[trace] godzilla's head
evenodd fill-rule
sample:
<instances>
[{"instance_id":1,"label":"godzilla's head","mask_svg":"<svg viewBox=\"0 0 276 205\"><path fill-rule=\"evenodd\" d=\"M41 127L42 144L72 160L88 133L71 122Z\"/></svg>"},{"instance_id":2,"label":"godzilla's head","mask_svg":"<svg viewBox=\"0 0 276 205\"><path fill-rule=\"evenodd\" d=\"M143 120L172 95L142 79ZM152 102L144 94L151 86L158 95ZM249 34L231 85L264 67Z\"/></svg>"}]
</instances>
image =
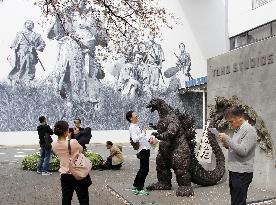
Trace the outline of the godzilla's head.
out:
<instances>
[{"instance_id":1,"label":"godzilla's head","mask_svg":"<svg viewBox=\"0 0 276 205\"><path fill-rule=\"evenodd\" d=\"M166 105L165 101L161 99L155 98L153 99L147 104L146 108L150 108L151 110L149 111L153 112L157 110L157 111L159 110Z\"/></svg>"}]
</instances>

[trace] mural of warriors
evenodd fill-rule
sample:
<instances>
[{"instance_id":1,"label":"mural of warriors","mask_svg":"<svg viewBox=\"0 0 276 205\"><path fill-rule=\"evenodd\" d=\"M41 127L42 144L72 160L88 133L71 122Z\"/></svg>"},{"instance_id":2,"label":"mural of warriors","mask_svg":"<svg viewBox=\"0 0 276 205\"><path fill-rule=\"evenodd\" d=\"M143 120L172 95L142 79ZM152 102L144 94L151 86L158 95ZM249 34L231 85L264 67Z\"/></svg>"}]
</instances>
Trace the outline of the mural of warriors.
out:
<instances>
[{"instance_id":1,"label":"mural of warriors","mask_svg":"<svg viewBox=\"0 0 276 205\"><path fill-rule=\"evenodd\" d=\"M145 43L144 42L140 42L134 46L133 51L133 55L134 61L136 56L136 55L140 55L139 57L141 62L145 63L147 59L147 48Z\"/></svg>"},{"instance_id":2,"label":"mural of warriors","mask_svg":"<svg viewBox=\"0 0 276 205\"><path fill-rule=\"evenodd\" d=\"M190 72L191 68L191 60L190 55L187 51L186 53L185 46L185 44L184 43L180 43L179 46L180 51L180 55L178 56L177 57L177 61L176 65L179 69L184 74L190 79L188 80L192 79Z\"/></svg>"},{"instance_id":3,"label":"mural of warriors","mask_svg":"<svg viewBox=\"0 0 276 205\"><path fill-rule=\"evenodd\" d=\"M151 85L156 88L159 84L160 75L163 73L161 73L162 67L162 62L165 61L164 54L163 50L160 44L159 44L154 41L155 36L152 33L149 37L150 40L146 43L146 52L147 50L146 64L148 65L150 73L151 81Z\"/></svg>"},{"instance_id":4,"label":"mural of warriors","mask_svg":"<svg viewBox=\"0 0 276 205\"><path fill-rule=\"evenodd\" d=\"M9 73L8 78L12 81L16 81L20 80L27 81L33 80L35 77L36 68L35 67L38 62L38 55L37 51L42 52L46 45L42 38L40 34L33 32L34 25L33 21L29 20L24 23L25 30L21 32L17 33L16 37L10 47L10 48L14 50L14 53L8 57L8 61L9 61L13 68L11 72Z\"/></svg>"},{"instance_id":5,"label":"mural of warriors","mask_svg":"<svg viewBox=\"0 0 276 205\"><path fill-rule=\"evenodd\" d=\"M150 75L149 68L143 61L144 56L140 53L136 53L138 54L135 54L135 56L133 64L137 71L139 71L139 78L137 79L141 84L145 84L149 85L150 83Z\"/></svg>"},{"instance_id":6,"label":"mural of warriors","mask_svg":"<svg viewBox=\"0 0 276 205\"><path fill-rule=\"evenodd\" d=\"M174 53L177 58L176 66L168 68L164 73L164 76L171 79L168 87L168 90L172 90L175 91L178 89L184 88L186 87L185 82L189 80L193 79L190 72L191 70L191 61L190 54L185 51L185 44L181 43L179 45L180 52L179 50L179 55L178 55L175 53Z\"/></svg>"},{"instance_id":7,"label":"mural of warriors","mask_svg":"<svg viewBox=\"0 0 276 205\"><path fill-rule=\"evenodd\" d=\"M120 72L118 83L117 90L120 91L123 96L127 96L131 99L134 99L138 93L141 86L141 85L138 79L141 79L140 72L134 65L130 63L126 63L123 67Z\"/></svg>"},{"instance_id":8,"label":"mural of warriors","mask_svg":"<svg viewBox=\"0 0 276 205\"><path fill-rule=\"evenodd\" d=\"M81 11L86 14L81 16L79 12L66 7L67 15L70 15L70 19L61 23L60 17L57 16L55 21L48 33L48 38L59 40L59 52L57 60L56 69L59 74L57 76L56 83L57 91L65 90L67 96L72 99L76 100L81 97L89 95L89 93L96 93L93 89L93 82L98 81L97 76L100 67L95 57L95 50L97 45L107 46L107 35L103 28L102 31L94 20L89 14L89 8L86 7L87 5L83 3L85 1L79 1ZM64 33L70 33L67 35Z\"/></svg>"},{"instance_id":9,"label":"mural of warriors","mask_svg":"<svg viewBox=\"0 0 276 205\"><path fill-rule=\"evenodd\" d=\"M140 90L140 94L144 94L150 97L151 97L150 77L151 77L150 74L149 66L147 66L144 62L145 55L142 54L144 53L138 53L135 55L135 59L133 64L135 68L139 71L139 76L138 80L141 86Z\"/></svg>"}]
</instances>

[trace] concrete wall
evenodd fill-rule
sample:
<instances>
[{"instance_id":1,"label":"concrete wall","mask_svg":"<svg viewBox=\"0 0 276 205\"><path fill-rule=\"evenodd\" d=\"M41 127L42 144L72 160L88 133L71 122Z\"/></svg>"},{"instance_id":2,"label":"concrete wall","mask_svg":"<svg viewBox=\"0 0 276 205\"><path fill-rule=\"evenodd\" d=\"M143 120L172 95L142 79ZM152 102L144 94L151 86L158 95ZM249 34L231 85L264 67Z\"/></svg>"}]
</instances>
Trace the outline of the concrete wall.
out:
<instances>
[{"instance_id":1,"label":"concrete wall","mask_svg":"<svg viewBox=\"0 0 276 205\"><path fill-rule=\"evenodd\" d=\"M229 36L232 37L239 34L259 26L274 20L276 19L276 11L275 13L276 5L276 1L272 1L264 5L254 9L252 9L252 0L228 0L228 24Z\"/></svg>"},{"instance_id":2,"label":"concrete wall","mask_svg":"<svg viewBox=\"0 0 276 205\"><path fill-rule=\"evenodd\" d=\"M207 86L208 92L207 104L214 104L214 97L219 96L230 97L235 95L246 104L253 107L258 114L264 121L273 139L274 144L276 141L276 110L275 106L276 98L276 38L272 38L241 48L213 58L208 59L207 66L208 64L208 82ZM254 180L254 184L259 187L276 191L276 179L275 158L273 159L268 158L258 147L256 153Z\"/></svg>"}]
</instances>

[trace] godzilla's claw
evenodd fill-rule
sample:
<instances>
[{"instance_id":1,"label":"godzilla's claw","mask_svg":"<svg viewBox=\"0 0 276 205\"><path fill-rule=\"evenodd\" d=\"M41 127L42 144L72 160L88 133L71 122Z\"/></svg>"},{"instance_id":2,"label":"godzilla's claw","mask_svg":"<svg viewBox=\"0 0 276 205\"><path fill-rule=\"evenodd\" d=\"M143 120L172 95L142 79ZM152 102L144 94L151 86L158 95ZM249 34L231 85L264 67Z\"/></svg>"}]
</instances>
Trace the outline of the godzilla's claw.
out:
<instances>
[{"instance_id":1,"label":"godzilla's claw","mask_svg":"<svg viewBox=\"0 0 276 205\"><path fill-rule=\"evenodd\" d=\"M152 132L151 135L152 135L156 136L160 134L157 132Z\"/></svg>"},{"instance_id":2,"label":"godzilla's claw","mask_svg":"<svg viewBox=\"0 0 276 205\"><path fill-rule=\"evenodd\" d=\"M185 197L193 196L194 194L194 192L191 186L180 186L176 191L176 195L178 198L178 196L182 197L186 196Z\"/></svg>"},{"instance_id":3,"label":"godzilla's claw","mask_svg":"<svg viewBox=\"0 0 276 205\"><path fill-rule=\"evenodd\" d=\"M147 187L145 188L150 191L155 190L171 190L172 185L170 184L166 184L158 182L156 183L154 183L150 185Z\"/></svg>"},{"instance_id":4,"label":"godzilla's claw","mask_svg":"<svg viewBox=\"0 0 276 205\"><path fill-rule=\"evenodd\" d=\"M157 133L159 132L154 132L150 135L156 136L155 137L160 140L164 140L161 135L162 134Z\"/></svg>"},{"instance_id":5,"label":"godzilla's claw","mask_svg":"<svg viewBox=\"0 0 276 205\"><path fill-rule=\"evenodd\" d=\"M157 130L157 126L155 125L152 124L154 123L149 123L149 125L148 126L154 130Z\"/></svg>"},{"instance_id":6,"label":"godzilla's claw","mask_svg":"<svg viewBox=\"0 0 276 205\"><path fill-rule=\"evenodd\" d=\"M159 133L157 132L152 132L151 135L155 136L157 138L159 135Z\"/></svg>"}]
</instances>

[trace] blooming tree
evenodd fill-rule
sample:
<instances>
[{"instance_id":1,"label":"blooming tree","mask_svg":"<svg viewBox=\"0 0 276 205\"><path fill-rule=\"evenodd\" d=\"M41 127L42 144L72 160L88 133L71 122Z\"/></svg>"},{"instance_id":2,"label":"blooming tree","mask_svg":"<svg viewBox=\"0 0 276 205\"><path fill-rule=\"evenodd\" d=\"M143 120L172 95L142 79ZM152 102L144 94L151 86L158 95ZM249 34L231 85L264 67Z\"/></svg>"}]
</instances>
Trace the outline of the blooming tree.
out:
<instances>
[{"instance_id":1,"label":"blooming tree","mask_svg":"<svg viewBox=\"0 0 276 205\"><path fill-rule=\"evenodd\" d=\"M52 16L58 16L62 26L66 21L70 21L72 11L78 11L80 16L95 19L96 25L101 28L99 30L105 29L109 39L108 46L103 53L99 50L103 58L107 58L107 53L111 53L114 58L119 55L123 55L128 53L129 46L143 40L145 36L150 33L156 36L161 36L160 29L162 26L166 26L171 29L173 24L176 22L172 14L168 13L165 9L160 6L159 0L34 0L34 4L38 5L41 9L42 13L47 17ZM70 34L64 27L64 33ZM114 50L116 55L114 55Z\"/></svg>"}]
</instances>

